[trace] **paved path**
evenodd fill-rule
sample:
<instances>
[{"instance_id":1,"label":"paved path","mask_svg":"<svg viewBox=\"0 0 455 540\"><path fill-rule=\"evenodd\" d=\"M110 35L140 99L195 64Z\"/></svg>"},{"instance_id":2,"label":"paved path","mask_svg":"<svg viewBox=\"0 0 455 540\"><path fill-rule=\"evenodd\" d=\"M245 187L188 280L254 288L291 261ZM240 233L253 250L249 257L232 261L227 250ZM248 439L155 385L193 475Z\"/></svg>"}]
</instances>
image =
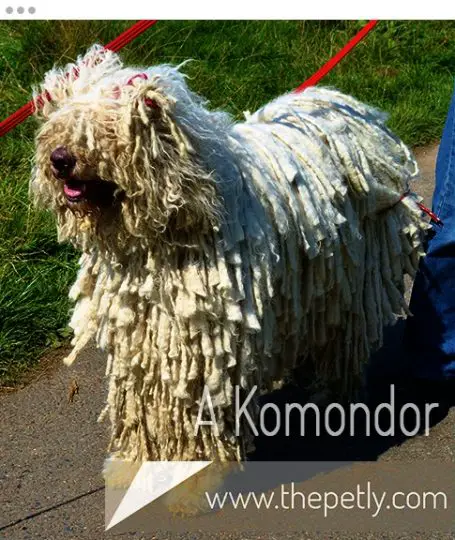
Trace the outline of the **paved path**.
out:
<instances>
[{"instance_id":1,"label":"paved path","mask_svg":"<svg viewBox=\"0 0 455 540\"><path fill-rule=\"evenodd\" d=\"M67 368L58 364L41 374L37 380L19 391L0 395L0 537L14 540L37 539L48 540L115 538L104 531L104 494L101 473L107 439L107 426L96 424L97 416L103 406L105 383L103 379L104 357L90 348L74 367ZM429 437L417 437L399 446L374 450L384 459L420 461L432 458L446 460L454 460L453 439L455 420L453 409L447 417L433 428ZM436 146L416 152L423 170L424 179L417 190L430 201L434 181L433 175ZM367 538L364 534L356 537L351 534L343 535L339 533L315 535L303 532L286 538L317 539ZM415 534L367 535L371 539L415 539ZM73 379L77 380L80 391L71 404L68 400L68 389ZM420 538L450 539L454 536L434 533ZM139 535L117 535L116 538L153 538ZM230 535L223 538L248 540L243 535L235 536ZM362 459L372 458L368 452L360 455ZM197 535L198 538L213 538L213 535ZM197 538L193 533L185 538ZM275 535L266 538L279 538Z\"/></svg>"}]
</instances>

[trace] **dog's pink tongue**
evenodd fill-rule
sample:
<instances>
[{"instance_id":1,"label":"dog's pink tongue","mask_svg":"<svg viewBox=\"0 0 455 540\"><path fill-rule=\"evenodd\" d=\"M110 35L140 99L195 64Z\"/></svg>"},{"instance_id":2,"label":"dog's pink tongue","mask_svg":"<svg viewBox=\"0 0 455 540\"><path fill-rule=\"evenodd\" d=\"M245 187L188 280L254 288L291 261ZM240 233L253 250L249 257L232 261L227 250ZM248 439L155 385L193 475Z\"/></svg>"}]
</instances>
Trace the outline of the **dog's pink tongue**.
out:
<instances>
[{"instance_id":1,"label":"dog's pink tongue","mask_svg":"<svg viewBox=\"0 0 455 540\"><path fill-rule=\"evenodd\" d=\"M84 189L83 188L83 184L80 185L82 186L71 186L65 183L64 188L64 193L69 197L73 198L80 197L83 193Z\"/></svg>"}]
</instances>

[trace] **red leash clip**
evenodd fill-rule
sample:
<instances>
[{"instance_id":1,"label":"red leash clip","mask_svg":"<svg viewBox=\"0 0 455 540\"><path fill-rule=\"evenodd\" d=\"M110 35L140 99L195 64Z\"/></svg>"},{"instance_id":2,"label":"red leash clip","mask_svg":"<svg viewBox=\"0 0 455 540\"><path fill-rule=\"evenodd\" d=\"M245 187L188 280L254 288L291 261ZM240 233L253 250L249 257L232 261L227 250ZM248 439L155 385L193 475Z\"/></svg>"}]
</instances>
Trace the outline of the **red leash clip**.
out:
<instances>
[{"instance_id":1,"label":"red leash clip","mask_svg":"<svg viewBox=\"0 0 455 540\"><path fill-rule=\"evenodd\" d=\"M435 222L438 225L443 226L443 221L434 213L422 203L418 202L417 203L417 204L421 210L429 216L431 220Z\"/></svg>"},{"instance_id":2,"label":"red leash clip","mask_svg":"<svg viewBox=\"0 0 455 540\"><path fill-rule=\"evenodd\" d=\"M422 211L430 217L431 221L435 222L438 226L443 226L443 222L438 216L422 203L417 201L416 202L416 203L421 210ZM409 190L400 197L400 201L411 194Z\"/></svg>"}]
</instances>

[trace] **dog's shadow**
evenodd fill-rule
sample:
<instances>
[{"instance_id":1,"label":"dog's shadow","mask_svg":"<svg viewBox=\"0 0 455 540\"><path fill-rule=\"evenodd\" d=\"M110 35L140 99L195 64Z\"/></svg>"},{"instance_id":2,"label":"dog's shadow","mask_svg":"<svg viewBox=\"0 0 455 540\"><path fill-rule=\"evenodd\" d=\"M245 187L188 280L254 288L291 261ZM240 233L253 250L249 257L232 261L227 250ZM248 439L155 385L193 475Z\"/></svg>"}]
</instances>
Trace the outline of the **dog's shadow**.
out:
<instances>
[{"instance_id":1,"label":"dog's shadow","mask_svg":"<svg viewBox=\"0 0 455 540\"><path fill-rule=\"evenodd\" d=\"M265 432L270 433L277 429L277 417L282 421L275 435L267 435L260 430L255 440L255 450L248 457L248 462L266 461L271 462L311 462L319 465L305 468L298 467L300 477L283 478L282 471L291 469L278 468L275 475L272 466L268 474L255 489L270 489L281 483L306 480L321 472L327 472L353 462L368 462L375 461L390 448L400 445L409 438L423 433L424 429L433 427L446 417L452 404L446 401L428 410L429 396L422 393L422 388L405 387L398 385L391 388L391 379L387 376L388 372L396 368L403 336L404 321L387 330L384 347L373 356L366 371L364 396L353 403L363 403L368 407L370 418L368 423L365 411L359 409L352 415L350 403L343 405L344 415L338 410L338 404L330 415L330 425L324 420L324 408L321 406L319 420L312 410L307 410L302 425L302 415L296 410L288 413L286 407L290 403L302 406L308 403L299 387L288 385L261 398L261 406L270 404L263 416ZM375 425L375 413L378 405L391 403L391 391L394 399L393 408L382 407ZM417 409L420 417L420 430L414 435L409 435L416 430ZM392 433L386 434L391 425L395 426ZM346 421L341 431L342 415ZM408 404L406 411L402 413L403 406Z\"/></svg>"}]
</instances>

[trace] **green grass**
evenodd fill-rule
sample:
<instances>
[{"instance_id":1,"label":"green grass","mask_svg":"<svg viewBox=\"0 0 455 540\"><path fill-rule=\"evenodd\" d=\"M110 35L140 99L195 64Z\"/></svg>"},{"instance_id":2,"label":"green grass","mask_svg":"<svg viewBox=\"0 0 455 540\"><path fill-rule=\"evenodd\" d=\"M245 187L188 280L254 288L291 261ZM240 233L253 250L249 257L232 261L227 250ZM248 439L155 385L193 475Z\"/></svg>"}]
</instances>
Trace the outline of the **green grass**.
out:
<instances>
[{"instance_id":1,"label":"green grass","mask_svg":"<svg viewBox=\"0 0 455 540\"><path fill-rule=\"evenodd\" d=\"M223 107L240 119L244 110L252 111L266 101L299 85L347 42L364 23L360 21L257 21L183 22L162 21L126 48L122 54L127 63L146 65L165 62L178 63L189 58L195 59L185 69L190 76L190 86L210 99L213 107ZM26 367L35 363L46 348L55 346L65 339L69 305L66 298L68 287L75 274L76 254L68 247L57 244L52 216L31 209L26 195L33 151L34 120L31 119L0 140L0 384L14 384ZM395 21L380 23L367 38L324 80L324 84L335 87L390 112L390 126L410 145L420 145L439 139L450 98L455 70L455 23L446 21ZM0 23L0 118L4 118L30 99L30 89L53 64L71 61L94 42L107 43L132 22L43 21Z\"/></svg>"}]
</instances>

